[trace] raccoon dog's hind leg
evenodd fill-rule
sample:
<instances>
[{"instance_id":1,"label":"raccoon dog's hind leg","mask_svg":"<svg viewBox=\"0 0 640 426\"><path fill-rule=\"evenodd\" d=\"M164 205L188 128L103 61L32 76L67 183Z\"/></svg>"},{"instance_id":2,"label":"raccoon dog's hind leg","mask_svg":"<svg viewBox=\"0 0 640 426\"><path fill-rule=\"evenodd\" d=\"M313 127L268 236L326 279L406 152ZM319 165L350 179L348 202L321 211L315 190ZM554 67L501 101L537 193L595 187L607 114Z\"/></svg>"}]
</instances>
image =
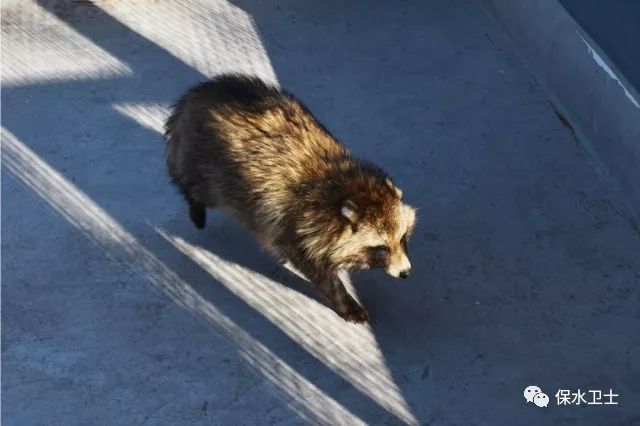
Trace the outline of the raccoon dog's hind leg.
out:
<instances>
[{"instance_id":1,"label":"raccoon dog's hind leg","mask_svg":"<svg viewBox=\"0 0 640 426\"><path fill-rule=\"evenodd\" d=\"M206 207L202 204L195 201L188 197L187 201L189 205L189 215L191 220L197 229L203 229L206 224Z\"/></svg>"},{"instance_id":2,"label":"raccoon dog's hind leg","mask_svg":"<svg viewBox=\"0 0 640 426\"><path fill-rule=\"evenodd\" d=\"M196 201L194 197L190 193L188 189L189 185L181 184L178 180L174 178L174 182L178 187L188 205L189 209L189 216L191 220L197 229L203 229L206 224L206 207L203 203Z\"/></svg>"}]
</instances>

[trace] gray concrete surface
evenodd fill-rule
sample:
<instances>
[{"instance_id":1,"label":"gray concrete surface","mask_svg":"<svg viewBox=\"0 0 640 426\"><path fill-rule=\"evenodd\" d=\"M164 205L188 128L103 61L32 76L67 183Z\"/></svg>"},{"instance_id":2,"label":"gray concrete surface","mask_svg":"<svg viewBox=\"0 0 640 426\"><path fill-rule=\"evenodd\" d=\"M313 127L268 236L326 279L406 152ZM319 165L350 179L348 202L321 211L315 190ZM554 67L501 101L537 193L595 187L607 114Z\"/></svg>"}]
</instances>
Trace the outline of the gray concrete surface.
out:
<instances>
[{"instance_id":1,"label":"gray concrete surface","mask_svg":"<svg viewBox=\"0 0 640 426\"><path fill-rule=\"evenodd\" d=\"M2 420L5 425L96 424L397 424L630 425L640 421L640 237L613 186L556 116L546 96L474 1L381 2L111 1L90 5L66 2L2 2ZM304 283L277 267L231 219L215 212L205 232L197 232L188 221L184 204L165 176L160 126L167 107L189 84L228 69L257 73L296 92L328 127L358 153L385 166L403 188L408 200L420 208L420 223L411 247L415 272L409 281L393 281L379 273L354 274L352 281L374 319L368 328L344 323L320 303ZM556 406L553 394L559 389L614 389L618 406ZM524 404L523 388L536 384L552 398L547 408Z\"/></svg>"}]
</instances>

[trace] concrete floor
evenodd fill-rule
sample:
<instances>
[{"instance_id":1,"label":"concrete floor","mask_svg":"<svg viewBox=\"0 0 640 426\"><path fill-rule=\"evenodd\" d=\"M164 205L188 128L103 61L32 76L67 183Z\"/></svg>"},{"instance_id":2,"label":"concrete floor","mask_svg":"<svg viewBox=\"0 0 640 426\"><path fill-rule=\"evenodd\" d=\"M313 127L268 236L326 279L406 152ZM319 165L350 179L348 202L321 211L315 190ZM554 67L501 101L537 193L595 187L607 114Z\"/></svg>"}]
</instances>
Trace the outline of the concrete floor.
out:
<instances>
[{"instance_id":1,"label":"concrete floor","mask_svg":"<svg viewBox=\"0 0 640 426\"><path fill-rule=\"evenodd\" d=\"M217 1L98 1L99 8L82 2L43 1L40 3L3 1L2 52L2 418L4 425L147 424L259 424L340 423L461 425L636 424L640 421L640 235L617 193L554 113L543 92L474 1L379 2ZM168 105L193 83L220 71L253 72L293 90L354 151L385 166L420 212L420 223L411 246L414 273L409 281L393 281L377 271L353 275L357 292L374 317L369 327L347 324L322 305L303 282L277 267L231 219L214 212L204 233L196 230L188 221L185 206L165 174L160 126ZM613 389L620 405L557 406L554 395L558 389ZM545 409L524 403L523 388L536 384L552 398Z\"/></svg>"}]
</instances>

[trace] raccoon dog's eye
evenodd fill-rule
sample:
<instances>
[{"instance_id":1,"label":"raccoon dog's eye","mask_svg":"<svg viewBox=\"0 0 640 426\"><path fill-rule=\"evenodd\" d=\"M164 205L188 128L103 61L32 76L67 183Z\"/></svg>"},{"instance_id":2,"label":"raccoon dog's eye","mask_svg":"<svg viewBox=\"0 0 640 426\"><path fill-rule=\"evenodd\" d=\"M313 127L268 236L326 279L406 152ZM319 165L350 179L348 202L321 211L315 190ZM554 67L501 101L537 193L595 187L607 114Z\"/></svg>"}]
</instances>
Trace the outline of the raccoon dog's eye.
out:
<instances>
[{"instance_id":1,"label":"raccoon dog's eye","mask_svg":"<svg viewBox=\"0 0 640 426\"><path fill-rule=\"evenodd\" d=\"M380 255L385 255L389 253L390 251L389 247L385 245L381 245L377 246L371 247L371 250Z\"/></svg>"},{"instance_id":2,"label":"raccoon dog's eye","mask_svg":"<svg viewBox=\"0 0 640 426\"><path fill-rule=\"evenodd\" d=\"M407 248L407 233L405 233L401 239L401 244L406 251Z\"/></svg>"}]
</instances>

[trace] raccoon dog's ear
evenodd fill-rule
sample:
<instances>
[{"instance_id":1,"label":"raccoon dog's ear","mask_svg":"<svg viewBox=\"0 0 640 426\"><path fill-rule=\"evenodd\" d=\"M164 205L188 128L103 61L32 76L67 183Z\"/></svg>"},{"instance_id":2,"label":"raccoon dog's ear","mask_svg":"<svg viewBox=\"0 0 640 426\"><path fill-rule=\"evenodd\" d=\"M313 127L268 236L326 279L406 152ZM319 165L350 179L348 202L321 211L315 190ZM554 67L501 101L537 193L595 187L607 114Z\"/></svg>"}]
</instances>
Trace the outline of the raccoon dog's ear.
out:
<instances>
[{"instance_id":1,"label":"raccoon dog's ear","mask_svg":"<svg viewBox=\"0 0 640 426\"><path fill-rule=\"evenodd\" d=\"M396 186L394 184L389 178L386 178L385 181L386 185L391 189L400 200L402 200L402 196L403 196L402 190L401 190Z\"/></svg>"},{"instance_id":2,"label":"raccoon dog's ear","mask_svg":"<svg viewBox=\"0 0 640 426\"><path fill-rule=\"evenodd\" d=\"M343 204L341 208L341 212L342 216L349 220L352 225L356 225L358 221L359 217L356 204L350 200L346 200Z\"/></svg>"}]
</instances>

